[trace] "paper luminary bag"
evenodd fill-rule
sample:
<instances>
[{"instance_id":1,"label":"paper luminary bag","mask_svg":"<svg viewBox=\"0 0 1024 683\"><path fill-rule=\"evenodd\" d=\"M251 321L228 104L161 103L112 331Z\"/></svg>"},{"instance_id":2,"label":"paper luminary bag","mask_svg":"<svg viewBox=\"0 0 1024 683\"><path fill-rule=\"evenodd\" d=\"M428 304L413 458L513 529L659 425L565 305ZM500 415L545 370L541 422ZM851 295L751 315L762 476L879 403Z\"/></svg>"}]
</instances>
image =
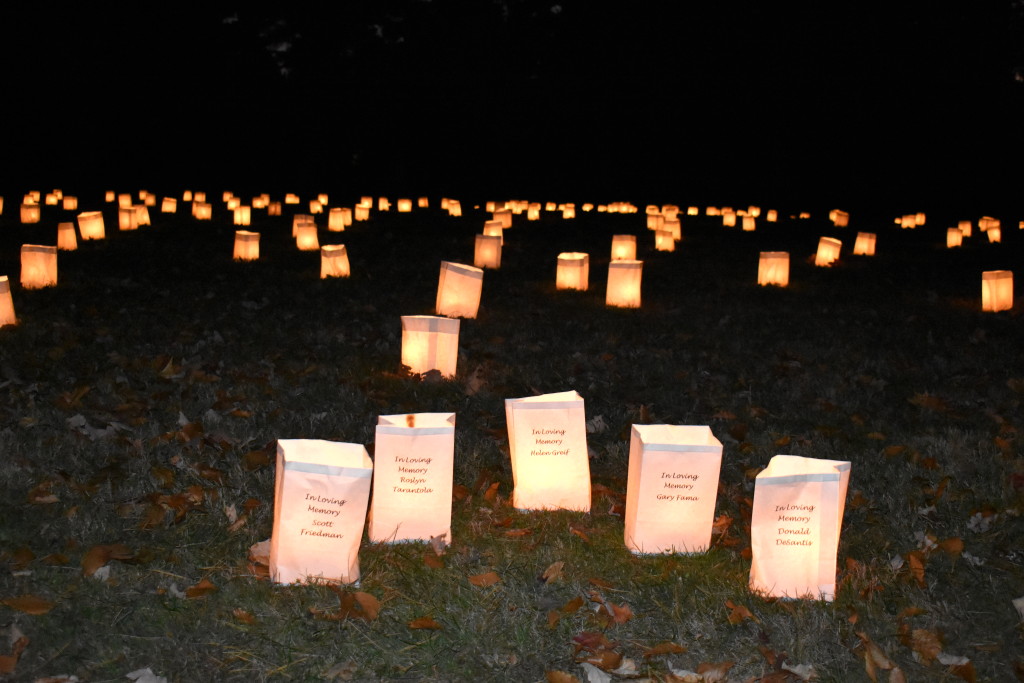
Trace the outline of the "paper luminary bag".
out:
<instances>
[{"instance_id":1,"label":"paper luminary bag","mask_svg":"<svg viewBox=\"0 0 1024 683\"><path fill-rule=\"evenodd\" d=\"M506 399L505 403L514 486L513 507L525 510L566 509L590 512L591 486L585 424L584 401L575 390L558 393L515 399Z\"/></svg>"},{"instance_id":2,"label":"paper luminary bag","mask_svg":"<svg viewBox=\"0 0 1024 683\"><path fill-rule=\"evenodd\" d=\"M710 544L722 458L722 445L707 426L655 425L633 425L630 443L624 538L627 548L634 553L705 552Z\"/></svg>"},{"instance_id":3,"label":"paper luminary bag","mask_svg":"<svg viewBox=\"0 0 1024 683\"><path fill-rule=\"evenodd\" d=\"M750 590L774 597L822 599L828 601L834 600L837 563L837 551L851 466L849 462L810 458L788 455L776 455L756 478L751 528L752 562L750 576Z\"/></svg>"},{"instance_id":4,"label":"paper luminary bag","mask_svg":"<svg viewBox=\"0 0 1024 683\"><path fill-rule=\"evenodd\" d=\"M433 537L444 535L447 541L451 542L451 523L455 413L420 413L415 414L379 416L376 431L373 494L368 531L371 542L387 542L421 540L428 541Z\"/></svg>"},{"instance_id":5,"label":"paper luminary bag","mask_svg":"<svg viewBox=\"0 0 1024 683\"><path fill-rule=\"evenodd\" d=\"M358 554L369 497L373 465L363 445L317 440L278 440L274 519L270 553L270 572L272 580L279 583L318 581L350 583L359 580Z\"/></svg>"},{"instance_id":6,"label":"paper luminary bag","mask_svg":"<svg viewBox=\"0 0 1024 683\"><path fill-rule=\"evenodd\" d=\"M483 269L472 266L442 261L440 271L436 302L436 314L440 316L470 318L476 318L480 304L482 288Z\"/></svg>"}]
</instances>

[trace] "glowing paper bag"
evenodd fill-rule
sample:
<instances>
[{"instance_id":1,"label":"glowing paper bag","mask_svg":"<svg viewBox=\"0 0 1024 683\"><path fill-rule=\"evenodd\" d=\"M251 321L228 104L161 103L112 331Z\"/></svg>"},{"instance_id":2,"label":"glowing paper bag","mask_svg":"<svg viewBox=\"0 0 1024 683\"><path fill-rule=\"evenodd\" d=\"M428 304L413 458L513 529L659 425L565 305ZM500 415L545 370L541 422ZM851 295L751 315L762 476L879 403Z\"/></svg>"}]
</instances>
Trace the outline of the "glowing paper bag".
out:
<instances>
[{"instance_id":1,"label":"glowing paper bag","mask_svg":"<svg viewBox=\"0 0 1024 683\"><path fill-rule=\"evenodd\" d=\"M447 541L451 542L451 523L455 413L420 413L415 414L379 416L376 431L373 495L368 531L371 542L387 542L421 540L428 541L433 537L444 535Z\"/></svg>"},{"instance_id":2,"label":"glowing paper bag","mask_svg":"<svg viewBox=\"0 0 1024 683\"><path fill-rule=\"evenodd\" d=\"M633 425L630 445L624 537L627 548L634 553L705 552L710 544L722 457L722 445L707 426L655 425Z\"/></svg>"},{"instance_id":3,"label":"glowing paper bag","mask_svg":"<svg viewBox=\"0 0 1024 683\"><path fill-rule=\"evenodd\" d=\"M270 555L270 572L272 580L279 583L318 581L350 583L359 580L358 552L368 503L373 465L364 447L356 444L313 440L278 440L274 519Z\"/></svg>"},{"instance_id":4,"label":"glowing paper bag","mask_svg":"<svg viewBox=\"0 0 1024 683\"><path fill-rule=\"evenodd\" d=\"M506 399L505 403L514 486L513 507L525 510L568 509L589 512L591 500L591 487L585 423L584 401L575 390L558 393L515 399Z\"/></svg>"},{"instance_id":5,"label":"glowing paper bag","mask_svg":"<svg viewBox=\"0 0 1024 683\"><path fill-rule=\"evenodd\" d=\"M774 597L822 599L828 601L834 600L838 545L851 466L850 462L810 458L788 455L776 455L756 478L751 528L752 562L750 576L750 590Z\"/></svg>"}]
</instances>

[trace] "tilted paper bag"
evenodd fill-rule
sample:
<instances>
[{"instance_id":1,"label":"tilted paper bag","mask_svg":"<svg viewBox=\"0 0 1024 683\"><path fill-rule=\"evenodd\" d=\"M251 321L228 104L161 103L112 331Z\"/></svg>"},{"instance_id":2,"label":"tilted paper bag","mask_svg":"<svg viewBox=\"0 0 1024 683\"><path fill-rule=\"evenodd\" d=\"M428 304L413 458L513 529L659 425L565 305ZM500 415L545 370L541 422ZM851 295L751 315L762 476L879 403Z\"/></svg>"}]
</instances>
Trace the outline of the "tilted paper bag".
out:
<instances>
[{"instance_id":1,"label":"tilted paper bag","mask_svg":"<svg viewBox=\"0 0 1024 683\"><path fill-rule=\"evenodd\" d=\"M431 537L444 536L451 543L451 523L455 413L420 413L379 416L375 440L373 495L368 531L371 542L387 542L417 540L429 541Z\"/></svg>"},{"instance_id":2,"label":"tilted paper bag","mask_svg":"<svg viewBox=\"0 0 1024 683\"><path fill-rule=\"evenodd\" d=\"M279 583L318 581L350 583L359 580L358 552L368 504L373 464L362 445L317 440L282 439L278 441L273 533L271 538L270 571L272 580Z\"/></svg>"},{"instance_id":3,"label":"tilted paper bag","mask_svg":"<svg viewBox=\"0 0 1024 683\"><path fill-rule=\"evenodd\" d=\"M591 486L585 424L584 401L575 390L558 393L515 399L506 399L505 403L514 483L513 504L517 509L532 510L566 509L590 512Z\"/></svg>"},{"instance_id":4,"label":"tilted paper bag","mask_svg":"<svg viewBox=\"0 0 1024 683\"><path fill-rule=\"evenodd\" d=\"M775 597L823 599L829 601L834 600L838 545L851 467L849 462L777 454L771 460L767 468L758 474L755 483L751 529L752 562L750 576L750 590Z\"/></svg>"},{"instance_id":5,"label":"tilted paper bag","mask_svg":"<svg viewBox=\"0 0 1024 683\"><path fill-rule=\"evenodd\" d=\"M710 545L722 458L722 445L706 426L656 425L632 425L630 445L624 535L626 545L633 553L704 552Z\"/></svg>"}]
</instances>

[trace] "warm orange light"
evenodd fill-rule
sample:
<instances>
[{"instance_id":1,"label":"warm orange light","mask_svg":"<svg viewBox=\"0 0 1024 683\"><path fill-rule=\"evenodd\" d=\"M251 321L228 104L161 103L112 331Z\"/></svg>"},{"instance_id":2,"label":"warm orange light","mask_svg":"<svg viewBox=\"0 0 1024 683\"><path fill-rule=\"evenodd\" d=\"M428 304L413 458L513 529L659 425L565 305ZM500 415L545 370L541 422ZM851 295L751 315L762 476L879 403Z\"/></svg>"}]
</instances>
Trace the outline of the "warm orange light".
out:
<instances>
[{"instance_id":1,"label":"warm orange light","mask_svg":"<svg viewBox=\"0 0 1024 683\"><path fill-rule=\"evenodd\" d=\"M451 377L456 374L460 320L456 318L421 316L401 316L402 340L401 363L410 368L411 373L424 374L432 370L438 370L442 376Z\"/></svg>"},{"instance_id":2,"label":"warm orange light","mask_svg":"<svg viewBox=\"0 0 1024 683\"><path fill-rule=\"evenodd\" d=\"M105 239L105 229L103 216L100 211L81 212L78 216L79 231L83 240Z\"/></svg>"},{"instance_id":3,"label":"warm orange light","mask_svg":"<svg viewBox=\"0 0 1024 683\"><path fill-rule=\"evenodd\" d=\"M636 235L613 235L611 251L611 260L636 260Z\"/></svg>"},{"instance_id":4,"label":"warm orange light","mask_svg":"<svg viewBox=\"0 0 1024 683\"><path fill-rule=\"evenodd\" d=\"M480 303L482 288L483 272L481 268L446 261L442 261L441 266L436 301L436 312L439 316L471 318L476 318Z\"/></svg>"},{"instance_id":5,"label":"warm orange light","mask_svg":"<svg viewBox=\"0 0 1024 683\"><path fill-rule=\"evenodd\" d=\"M788 286L789 278L789 252L760 252L757 283L762 286L771 285L782 287Z\"/></svg>"},{"instance_id":6,"label":"warm orange light","mask_svg":"<svg viewBox=\"0 0 1024 683\"><path fill-rule=\"evenodd\" d=\"M481 268L500 269L501 262L502 240L501 235L489 235L483 234L475 236L474 263L474 267Z\"/></svg>"},{"instance_id":7,"label":"warm orange light","mask_svg":"<svg viewBox=\"0 0 1024 683\"><path fill-rule=\"evenodd\" d=\"M325 279L329 277L339 277L346 278L350 276L350 267L346 247L339 244L337 245L324 245L321 249L321 267L320 278Z\"/></svg>"},{"instance_id":8,"label":"warm orange light","mask_svg":"<svg viewBox=\"0 0 1024 683\"><path fill-rule=\"evenodd\" d=\"M563 290L567 289L572 290L587 291L589 284L589 254L577 252L565 252L558 255L556 275L556 289Z\"/></svg>"},{"instance_id":9,"label":"warm orange light","mask_svg":"<svg viewBox=\"0 0 1024 683\"><path fill-rule=\"evenodd\" d=\"M986 312L996 312L1013 309L1013 272L1006 270L998 270L996 271L985 271L982 275L982 310Z\"/></svg>"},{"instance_id":10,"label":"warm orange light","mask_svg":"<svg viewBox=\"0 0 1024 683\"><path fill-rule=\"evenodd\" d=\"M877 235L875 233L859 232L857 236L853 250L853 255L864 255L871 256L875 255L875 251Z\"/></svg>"},{"instance_id":11,"label":"warm orange light","mask_svg":"<svg viewBox=\"0 0 1024 683\"><path fill-rule=\"evenodd\" d=\"M8 277L4 275L0 277L0 326L13 325L17 323Z\"/></svg>"},{"instance_id":12,"label":"warm orange light","mask_svg":"<svg viewBox=\"0 0 1024 683\"><path fill-rule=\"evenodd\" d=\"M606 297L606 305L615 307L632 308L639 308L641 304L641 285L643 260L617 260L609 263Z\"/></svg>"},{"instance_id":13,"label":"warm orange light","mask_svg":"<svg viewBox=\"0 0 1024 683\"><path fill-rule=\"evenodd\" d=\"M26 289L37 289L57 285L57 246L23 244L20 251L21 259L21 269L20 284Z\"/></svg>"},{"instance_id":14,"label":"warm orange light","mask_svg":"<svg viewBox=\"0 0 1024 683\"><path fill-rule=\"evenodd\" d=\"M74 224L73 222L62 222L58 224L57 237L57 247L59 250L72 251L77 250L77 237Z\"/></svg>"},{"instance_id":15,"label":"warm orange light","mask_svg":"<svg viewBox=\"0 0 1024 683\"><path fill-rule=\"evenodd\" d=\"M833 238L824 236L820 238L815 260L815 265L825 267L830 265L839 259L842 244L840 240Z\"/></svg>"},{"instance_id":16,"label":"warm orange light","mask_svg":"<svg viewBox=\"0 0 1024 683\"><path fill-rule=\"evenodd\" d=\"M254 261L259 259L259 247L260 233L243 230L235 230L235 237L233 255L233 259L237 261Z\"/></svg>"}]
</instances>

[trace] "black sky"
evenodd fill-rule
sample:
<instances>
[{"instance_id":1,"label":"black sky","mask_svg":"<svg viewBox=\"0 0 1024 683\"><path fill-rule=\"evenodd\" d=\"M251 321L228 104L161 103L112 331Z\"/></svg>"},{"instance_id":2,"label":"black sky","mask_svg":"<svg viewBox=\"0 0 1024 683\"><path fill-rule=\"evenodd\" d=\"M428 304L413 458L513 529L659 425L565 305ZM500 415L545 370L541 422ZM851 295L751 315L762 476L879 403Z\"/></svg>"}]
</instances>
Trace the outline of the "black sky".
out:
<instances>
[{"instance_id":1,"label":"black sky","mask_svg":"<svg viewBox=\"0 0 1024 683\"><path fill-rule=\"evenodd\" d=\"M606 200L819 204L903 211L925 210L937 203L963 211L1008 210L1019 204L1024 84L1014 80L1024 44L1023 9L1013 2L965 2L948 9L927 1L872 6L859 3L620 3L616 9L599 9L593 1L388 0L337 3L328 13L291 8L182 11L178 6L143 7L126 14L110 7L38 5L0 9L6 39L0 45L6 139L0 188L91 186L172 190L187 186L259 191L296 189Z\"/></svg>"}]
</instances>

